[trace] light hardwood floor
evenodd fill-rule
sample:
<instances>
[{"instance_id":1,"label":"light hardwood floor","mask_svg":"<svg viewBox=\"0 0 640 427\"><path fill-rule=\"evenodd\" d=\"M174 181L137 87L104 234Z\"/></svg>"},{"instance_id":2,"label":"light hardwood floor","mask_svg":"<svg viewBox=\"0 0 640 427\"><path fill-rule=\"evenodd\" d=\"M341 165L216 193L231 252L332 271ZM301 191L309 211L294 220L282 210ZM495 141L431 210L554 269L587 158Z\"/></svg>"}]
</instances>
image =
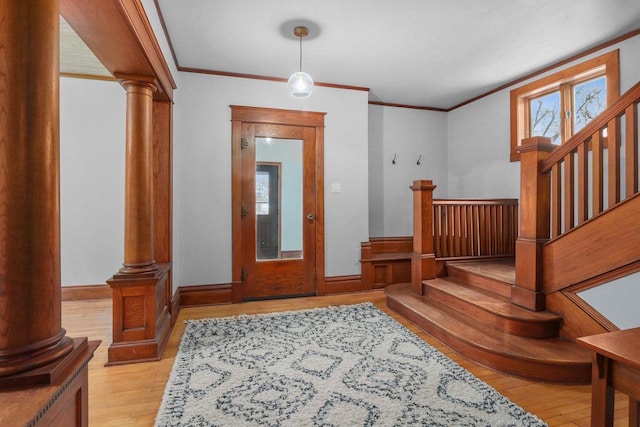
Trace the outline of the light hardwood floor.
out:
<instances>
[{"instance_id":1,"label":"light hardwood floor","mask_svg":"<svg viewBox=\"0 0 640 427\"><path fill-rule=\"evenodd\" d=\"M161 402L165 384L169 376L184 328L184 320L191 319L294 310L370 301L432 345L519 405L546 421L551 426L590 426L590 385L570 386L539 383L503 375L474 363L455 353L405 319L386 308L384 292L380 291L361 293L331 296L273 300L229 305L198 307L182 309L161 361L117 366L103 367L107 360L107 349L111 341L111 300L66 301L62 305L62 323L69 337L87 336L91 340L100 339L102 343L89 365L89 424L93 427L153 426L156 413ZM616 394L615 426L627 426L628 400L625 395Z\"/></svg>"}]
</instances>

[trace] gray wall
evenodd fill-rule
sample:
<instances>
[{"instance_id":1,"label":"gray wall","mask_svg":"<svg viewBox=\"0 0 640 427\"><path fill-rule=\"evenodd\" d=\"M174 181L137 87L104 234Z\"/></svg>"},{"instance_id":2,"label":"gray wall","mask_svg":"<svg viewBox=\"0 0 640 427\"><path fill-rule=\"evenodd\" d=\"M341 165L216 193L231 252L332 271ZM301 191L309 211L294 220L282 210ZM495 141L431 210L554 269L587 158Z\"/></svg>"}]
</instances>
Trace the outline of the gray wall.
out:
<instances>
[{"instance_id":1,"label":"gray wall","mask_svg":"<svg viewBox=\"0 0 640 427\"><path fill-rule=\"evenodd\" d=\"M431 179L437 187L434 196L443 198L447 196L448 179L447 164L448 151L447 142L447 113L423 110L369 105L369 230L372 237L404 236L413 235L413 194L409 187L414 180ZM416 164L421 155L421 165ZM396 163L391 163L395 155Z\"/></svg>"},{"instance_id":2,"label":"gray wall","mask_svg":"<svg viewBox=\"0 0 640 427\"><path fill-rule=\"evenodd\" d=\"M305 100L294 99L288 94L285 83L186 73L181 73L180 104L175 105L179 125L176 129L174 152L178 157L174 177L178 220L174 224L174 229L179 234L180 272L177 282L181 285L227 283L231 282L231 122L231 105L239 105L327 112L325 120L325 267L327 276L360 274L359 255L360 242L368 240L368 174L367 117L368 109L367 92L316 87L312 96ZM331 193L332 183L341 183L342 193Z\"/></svg>"},{"instance_id":3,"label":"gray wall","mask_svg":"<svg viewBox=\"0 0 640 427\"><path fill-rule=\"evenodd\" d=\"M95 80L60 78L60 112L61 224L61 273L63 285L85 285L102 284L122 266L124 252L124 173L125 145L125 92L119 83Z\"/></svg>"},{"instance_id":4,"label":"gray wall","mask_svg":"<svg viewBox=\"0 0 640 427\"><path fill-rule=\"evenodd\" d=\"M589 56L549 71L542 75L507 88L452 111L447 114L448 138L448 161L449 197L500 197L519 198L520 162L509 163L510 147L510 90L588 59L616 49L620 49L620 90L622 94L640 80L640 35L594 53Z\"/></svg>"}]
</instances>

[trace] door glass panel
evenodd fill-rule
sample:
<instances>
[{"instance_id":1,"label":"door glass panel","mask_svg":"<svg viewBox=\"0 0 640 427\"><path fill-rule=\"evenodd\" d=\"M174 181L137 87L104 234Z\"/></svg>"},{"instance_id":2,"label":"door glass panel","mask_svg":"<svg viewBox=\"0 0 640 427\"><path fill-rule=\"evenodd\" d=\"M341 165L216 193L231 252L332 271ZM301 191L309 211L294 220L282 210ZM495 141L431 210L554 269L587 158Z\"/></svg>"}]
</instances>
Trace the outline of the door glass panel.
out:
<instances>
[{"instance_id":1,"label":"door glass panel","mask_svg":"<svg viewBox=\"0 0 640 427\"><path fill-rule=\"evenodd\" d=\"M303 140L268 138L256 137L256 260L303 259Z\"/></svg>"}]
</instances>

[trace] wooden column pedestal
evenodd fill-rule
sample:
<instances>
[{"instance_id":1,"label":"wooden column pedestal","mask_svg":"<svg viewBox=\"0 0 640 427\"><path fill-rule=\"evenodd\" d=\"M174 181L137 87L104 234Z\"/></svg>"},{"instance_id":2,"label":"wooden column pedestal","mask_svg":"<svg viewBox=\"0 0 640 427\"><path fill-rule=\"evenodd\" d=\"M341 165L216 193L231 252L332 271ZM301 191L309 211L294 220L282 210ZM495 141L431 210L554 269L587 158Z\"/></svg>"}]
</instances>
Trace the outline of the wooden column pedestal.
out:
<instances>
[{"instance_id":1,"label":"wooden column pedestal","mask_svg":"<svg viewBox=\"0 0 640 427\"><path fill-rule=\"evenodd\" d=\"M166 297L166 288L171 264L160 264L157 270L143 274L117 274L107 281L113 292L113 341L108 350L108 361L107 366L112 365L159 360L166 345L170 334L171 316Z\"/></svg>"},{"instance_id":2,"label":"wooden column pedestal","mask_svg":"<svg viewBox=\"0 0 640 427\"><path fill-rule=\"evenodd\" d=\"M25 373L0 378L0 400L2 404L0 412L0 426L35 426L58 427L88 426L88 363L101 341L89 341L85 338L73 339L73 347L70 353L61 359L49 364Z\"/></svg>"}]
</instances>

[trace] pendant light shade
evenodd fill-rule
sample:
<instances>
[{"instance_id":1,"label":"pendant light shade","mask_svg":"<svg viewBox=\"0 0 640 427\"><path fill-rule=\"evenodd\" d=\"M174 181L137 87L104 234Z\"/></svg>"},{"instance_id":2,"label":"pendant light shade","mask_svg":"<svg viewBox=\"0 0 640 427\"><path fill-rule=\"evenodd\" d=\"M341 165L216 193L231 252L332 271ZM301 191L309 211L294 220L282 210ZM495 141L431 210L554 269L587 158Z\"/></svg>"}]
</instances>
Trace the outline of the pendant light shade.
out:
<instances>
[{"instance_id":1,"label":"pendant light shade","mask_svg":"<svg viewBox=\"0 0 640 427\"><path fill-rule=\"evenodd\" d=\"M301 26L294 27L294 35L299 38L300 48L300 60L299 62L300 66L299 71L292 74L288 81L289 91L292 96L299 98L305 98L311 95L314 86L314 82L310 75L302 71L302 38L308 36L308 28Z\"/></svg>"},{"instance_id":2,"label":"pendant light shade","mask_svg":"<svg viewBox=\"0 0 640 427\"><path fill-rule=\"evenodd\" d=\"M313 90L314 83L310 75L304 72L300 71L292 74L288 81L289 91L291 95L295 97L302 98L310 96Z\"/></svg>"}]
</instances>

